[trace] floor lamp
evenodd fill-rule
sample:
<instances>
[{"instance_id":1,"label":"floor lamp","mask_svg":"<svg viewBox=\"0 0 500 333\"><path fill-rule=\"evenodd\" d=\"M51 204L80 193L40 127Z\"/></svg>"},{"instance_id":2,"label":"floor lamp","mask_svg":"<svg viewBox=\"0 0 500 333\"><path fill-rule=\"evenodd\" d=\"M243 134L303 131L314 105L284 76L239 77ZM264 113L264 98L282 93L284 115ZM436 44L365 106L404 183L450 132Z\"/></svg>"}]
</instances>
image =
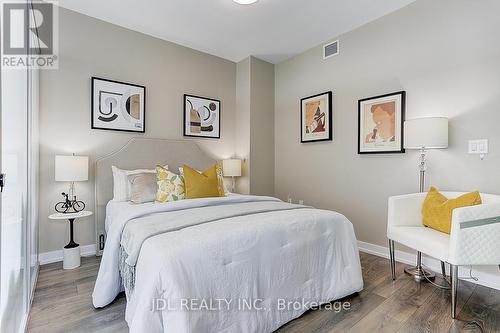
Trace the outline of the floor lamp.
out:
<instances>
[{"instance_id":1,"label":"floor lamp","mask_svg":"<svg viewBox=\"0 0 500 333\"><path fill-rule=\"evenodd\" d=\"M404 121L404 148L409 149L420 150L419 165L419 191L424 193L426 188L425 181L425 175L427 168L426 154L428 150L435 149L443 149L448 147L448 119L443 117L431 117L427 118L421 118ZM405 269L406 273L413 276L418 283L435 277L434 273L423 269L422 264L422 253L417 251L417 261L415 267ZM442 269L444 273L444 263L442 263Z\"/></svg>"}]
</instances>

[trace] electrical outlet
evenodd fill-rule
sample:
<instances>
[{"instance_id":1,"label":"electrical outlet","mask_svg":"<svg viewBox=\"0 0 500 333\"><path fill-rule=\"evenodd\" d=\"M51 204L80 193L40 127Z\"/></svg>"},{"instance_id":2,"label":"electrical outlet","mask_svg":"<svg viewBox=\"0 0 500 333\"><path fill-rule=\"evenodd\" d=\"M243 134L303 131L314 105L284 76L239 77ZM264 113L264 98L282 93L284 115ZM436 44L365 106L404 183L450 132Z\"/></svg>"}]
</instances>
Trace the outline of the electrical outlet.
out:
<instances>
[{"instance_id":1,"label":"electrical outlet","mask_svg":"<svg viewBox=\"0 0 500 333\"><path fill-rule=\"evenodd\" d=\"M298 202L301 206L302 204L303 206L304 202L303 200L299 200Z\"/></svg>"}]
</instances>

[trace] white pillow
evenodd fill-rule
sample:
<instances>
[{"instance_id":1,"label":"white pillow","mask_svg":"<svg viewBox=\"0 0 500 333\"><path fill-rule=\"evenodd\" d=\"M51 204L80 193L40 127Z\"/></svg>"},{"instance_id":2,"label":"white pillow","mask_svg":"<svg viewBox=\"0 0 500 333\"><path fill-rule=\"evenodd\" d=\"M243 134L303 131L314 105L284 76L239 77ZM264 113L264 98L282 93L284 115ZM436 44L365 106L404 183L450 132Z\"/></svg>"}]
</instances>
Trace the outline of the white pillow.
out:
<instances>
[{"instance_id":1,"label":"white pillow","mask_svg":"<svg viewBox=\"0 0 500 333\"><path fill-rule=\"evenodd\" d=\"M130 201L131 195L131 184L128 178L129 175L133 175L143 173L156 173L156 169L146 169L126 170L120 169L116 166L112 166L113 180L113 200L121 202L126 201ZM163 167L166 167L164 168L168 169L168 165Z\"/></svg>"}]
</instances>

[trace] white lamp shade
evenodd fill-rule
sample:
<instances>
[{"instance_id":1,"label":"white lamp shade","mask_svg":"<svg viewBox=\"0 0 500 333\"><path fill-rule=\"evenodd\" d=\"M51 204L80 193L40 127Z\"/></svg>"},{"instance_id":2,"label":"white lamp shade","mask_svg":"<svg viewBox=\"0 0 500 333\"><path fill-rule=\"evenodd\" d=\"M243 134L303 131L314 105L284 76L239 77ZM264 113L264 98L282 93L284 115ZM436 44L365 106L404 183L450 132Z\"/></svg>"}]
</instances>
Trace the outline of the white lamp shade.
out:
<instances>
[{"instance_id":1,"label":"white lamp shade","mask_svg":"<svg viewBox=\"0 0 500 333\"><path fill-rule=\"evenodd\" d=\"M237 177L241 176L241 160L237 159L229 159L227 160L223 160L223 172L224 176L231 177Z\"/></svg>"},{"instance_id":2,"label":"white lamp shade","mask_svg":"<svg viewBox=\"0 0 500 333\"><path fill-rule=\"evenodd\" d=\"M65 156L55 155L55 180L58 181L72 182L77 181L88 181L88 156Z\"/></svg>"},{"instance_id":3,"label":"white lamp shade","mask_svg":"<svg viewBox=\"0 0 500 333\"><path fill-rule=\"evenodd\" d=\"M419 118L405 121L404 126L404 147L407 149L431 149L448 148L448 118L442 117L429 117L427 118Z\"/></svg>"}]
</instances>

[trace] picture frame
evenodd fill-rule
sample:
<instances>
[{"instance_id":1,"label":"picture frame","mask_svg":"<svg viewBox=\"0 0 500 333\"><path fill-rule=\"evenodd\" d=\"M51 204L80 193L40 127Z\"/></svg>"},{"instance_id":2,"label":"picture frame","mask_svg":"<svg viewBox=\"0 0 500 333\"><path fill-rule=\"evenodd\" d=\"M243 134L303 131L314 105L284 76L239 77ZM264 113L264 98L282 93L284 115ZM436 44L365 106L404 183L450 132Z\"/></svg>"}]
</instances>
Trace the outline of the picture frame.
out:
<instances>
[{"instance_id":1,"label":"picture frame","mask_svg":"<svg viewBox=\"0 0 500 333\"><path fill-rule=\"evenodd\" d=\"M305 143L325 141L333 141L333 118L332 114L333 104L333 92L331 91L326 92L303 98L300 101L300 106L301 110L300 114L301 134L301 143Z\"/></svg>"},{"instance_id":2,"label":"picture frame","mask_svg":"<svg viewBox=\"0 0 500 333\"><path fill-rule=\"evenodd\" d=\"M94 129L130 132L141 133L145 133L146 101L146 87L140 85L113 80L96 77L91 77L91 128Z\"/></svg>"},{"instance_id":3,"label":"picture frame","mask_svg":"<svg viewBox=\"0 0 500 333\"><path fill-rule=\"evenodd\" d=\"M406 98L406 91L399 91L397 92L371 97L358 100L358 154L378 154L405 153L404 144L404 129Z\"/></svg>"},{"instance_id":4,"label":"picture frame","mask_svg":"<svg viewBox=\"0 0 500 333\"><path fill-rule=\"evenodd\" d=\"M184 94L183 128L183 135L186 137L209 138L216 139L220 139L221 101L217 99L187 94Z\"/></svg>"}]
</instances>

